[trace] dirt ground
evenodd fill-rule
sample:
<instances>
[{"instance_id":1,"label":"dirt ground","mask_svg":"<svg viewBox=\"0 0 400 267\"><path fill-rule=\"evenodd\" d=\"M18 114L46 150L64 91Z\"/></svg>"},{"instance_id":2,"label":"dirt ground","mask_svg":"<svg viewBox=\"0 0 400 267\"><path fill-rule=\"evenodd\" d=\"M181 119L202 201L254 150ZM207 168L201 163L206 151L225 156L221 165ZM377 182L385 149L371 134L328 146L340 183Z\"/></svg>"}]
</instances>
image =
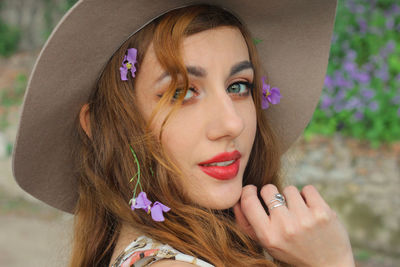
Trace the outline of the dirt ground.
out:
<instances>
[{"instance_id":1,"label":"dirt ground","mask_svg":"<svg viewBox=\"0 0 400 267\"><path fill-rule=\"evenodd\" d=\"M6 197L3 192L1 196L0 205L1 209L0 216L0 266L10 266L14 267L31 266L66 266L70 250L70 240L72 228L73 217L57 211L52 208L40 204L32 203L20 198Z\"/></svg>"}]
</instances>

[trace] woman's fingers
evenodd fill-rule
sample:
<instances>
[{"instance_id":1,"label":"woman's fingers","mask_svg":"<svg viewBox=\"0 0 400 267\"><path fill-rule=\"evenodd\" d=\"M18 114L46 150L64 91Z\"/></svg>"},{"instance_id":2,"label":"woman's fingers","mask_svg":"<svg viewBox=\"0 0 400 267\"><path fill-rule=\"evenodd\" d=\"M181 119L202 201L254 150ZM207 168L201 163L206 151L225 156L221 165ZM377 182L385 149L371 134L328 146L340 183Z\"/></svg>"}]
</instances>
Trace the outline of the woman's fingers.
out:
<instances>
[{"instance_id":1,"label":"woman's fingers","mask_svg":"<svg viewBox=\"0 0 400 267\"><path fill-rule=\"evenodd\" d=\"M287 207L289 211L293 212L298 215L308 212L308 208L304 200L299 191L295 186L291 185L284 188L283 193L285 195L287 203Z\"/></svg>"},{"instance_id":2,"label":"woman's fingers","mask_svg":"<svg viewBox=\"0 0 400 267\"><path fill-rule=\"evenodd\" d=\"M306 203L308 207L312 209L315 208L329 208L328 204L325 201L313 185L307 185L305 186L304 186L301 192L302 196L303 196Z\"/></svg>"},{"instance_id":3,"label":"woman's fingers","mask_svg":"<svg viewBox=\"0 0 400 267\"><path fill-rule=\"evenodd\" d=\"M285 203L280 203L280 201L276 200L276 199L275 195L279 193L275 185L271 184L268 184L262 187L260 194L264 202L267 206L270 214L270 219L273 220L274 218L278 218L278 217L282 219L288 215L288 210Z\"/></svg>"},{"instance_id":4,"label":"woman's fingers","mask_svg":"<svg viewBox=\"0 0 400 267\"><path fill-rule=\"evenodd\" d=\"M306 203L314 217L317 223L318 222L325 222L330 220L334 217L336 217L336 214L329 206L321 196L314 186L310 185L304 186L301 193L304 198Z\"/></svg>"},{"instance_id":5,"label":"woman's fingers","mask_svg":"<svg viewBox=\"0 0 400 267\"><path fill-rule=\"evenodd\" d=\"M335 214L314 187L310 185L304 187L300 193L295 186L286 186L282 193L285 197L287 206L281 203L276 186L269 184L263 186L260 193L262 200L257 198L257 188L253 185L248 185L243 188L240 206L236 205L234 209L238 224L245 226L249 233L251 226L260 244L275 258L293 265L316 266L353 266L352 251L347 232L338 220ZM269 210L269 216L265 211L260 201L264 201Z\"/></svg>"},{"instance_id":6,"label":"woman's fingers","mask_svg":"<svg viewBox=\"0 0 400 267\"><path fill-rule=\"evenodd\" d=\"M247 185L243 187L241 198L241 210L249 223L252 227L257 237L260 241L266 239L267 232L269 227L270 220L257 196L257 190L256 186L252 185Z\"/></svg>"},{"instance_id":7,"label":"woman's fingers","mask_svg":"<svg viewBox=\"0 0 400 267\"><path fill-rule=\"evenodd\" d=\"M257 240L257 237L255 233L253 228L249 222L246 218L242 211L240 202L239 202L235 204L233 208L233 211L235 215L236 222L241 229L250 236L253 240Z\"/></svg>"}]
</instances>

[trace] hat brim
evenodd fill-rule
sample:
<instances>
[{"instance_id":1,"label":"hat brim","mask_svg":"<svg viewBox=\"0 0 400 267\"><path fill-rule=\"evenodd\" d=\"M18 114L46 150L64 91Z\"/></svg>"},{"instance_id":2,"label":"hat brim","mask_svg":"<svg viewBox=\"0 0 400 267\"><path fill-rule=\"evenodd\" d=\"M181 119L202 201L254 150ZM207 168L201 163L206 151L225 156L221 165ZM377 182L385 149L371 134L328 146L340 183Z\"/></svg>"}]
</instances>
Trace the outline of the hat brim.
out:
<instances>
[{"instance_id":1,"label":"hat brim","mask_svg":"<svg viewBox=\"0 0 400 267\"><path fill-rule=\"evenodd\" d=\"M13 153L13 174L18 184L31 195L58 209L72 213L78 200L78 190L77 175L74 170L71 149L78 141L73 133L75 119L79 112L79 107L87 101L91 90L108 60L128 37L162 14L176 8L199 3L215 4L224 7L240 18L247 26L255 38L263 40L256 45L270 84L281 89L282 97L280 104L272 106L266 111L267 117L278 135L283 151L287 149L303 131L310 120L317 104L323 85L327 67L336 10L337 0L254 0L250 1L230 0L204 0L200 1L182 0L157 1L139 0L90 0L83 0L74 5L58 24L45 44L36 62L29 80L22 108L21 116Z\"/></svg>"}]
</instances>

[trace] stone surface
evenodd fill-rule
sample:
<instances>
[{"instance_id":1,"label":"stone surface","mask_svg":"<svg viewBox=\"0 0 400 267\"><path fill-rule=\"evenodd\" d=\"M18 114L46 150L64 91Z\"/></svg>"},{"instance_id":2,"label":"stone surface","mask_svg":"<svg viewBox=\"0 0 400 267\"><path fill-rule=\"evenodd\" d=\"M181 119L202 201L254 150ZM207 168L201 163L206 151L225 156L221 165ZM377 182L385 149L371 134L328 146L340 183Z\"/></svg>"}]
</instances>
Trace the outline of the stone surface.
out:
<instances>
[{"instance_id":1,"label":"stone surface","mask_svg":"<svg viewBox=\"0 0 400 267\"><path fill-rule=\"evenodd\" d=\"M332 139L318 138L309 143L300 138L285 156L285 172L287 180L291 183L301 187L307 184L315 185L328 204L336 211L345 225L350 235L352 244L377 251L382 251L400 259L400 211L399 207L400 199L400 153L394 147L385 147L375 150L369 148L358 141L343 138L338 135Z\"/></svg>"}]
</instances>

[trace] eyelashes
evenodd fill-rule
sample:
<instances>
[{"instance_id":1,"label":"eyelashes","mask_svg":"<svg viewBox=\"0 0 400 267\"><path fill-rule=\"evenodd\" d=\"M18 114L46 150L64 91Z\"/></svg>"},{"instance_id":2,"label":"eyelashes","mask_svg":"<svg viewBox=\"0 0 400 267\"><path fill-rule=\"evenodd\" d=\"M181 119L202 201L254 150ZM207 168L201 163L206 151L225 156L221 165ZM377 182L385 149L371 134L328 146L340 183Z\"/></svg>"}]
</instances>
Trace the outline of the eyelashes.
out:
<instances>
[{"instance_id":1,"label":"eyelashes","mask_svg":"<svg viewBox=\"0 0 400 267\"><path fill-rule=\"evenodd\" d=\"M234 88L234 93L230 93L236 97L247 98L253 90L254 86L254 83L252 83L245 81L241 81L233 83L227 88L229 92L230 88ZM183 98L182 104L192 101L195 97L190 95L194 95L196 96L200 93L193 87L189 87L184 99ZM179 97L183 89L179 88L178 87L175 91L174 95L171 99L171 103L174 103ZM161 95L163 94L157 96L161 98L164 95Z\"/></svg>"}]
</instances>

